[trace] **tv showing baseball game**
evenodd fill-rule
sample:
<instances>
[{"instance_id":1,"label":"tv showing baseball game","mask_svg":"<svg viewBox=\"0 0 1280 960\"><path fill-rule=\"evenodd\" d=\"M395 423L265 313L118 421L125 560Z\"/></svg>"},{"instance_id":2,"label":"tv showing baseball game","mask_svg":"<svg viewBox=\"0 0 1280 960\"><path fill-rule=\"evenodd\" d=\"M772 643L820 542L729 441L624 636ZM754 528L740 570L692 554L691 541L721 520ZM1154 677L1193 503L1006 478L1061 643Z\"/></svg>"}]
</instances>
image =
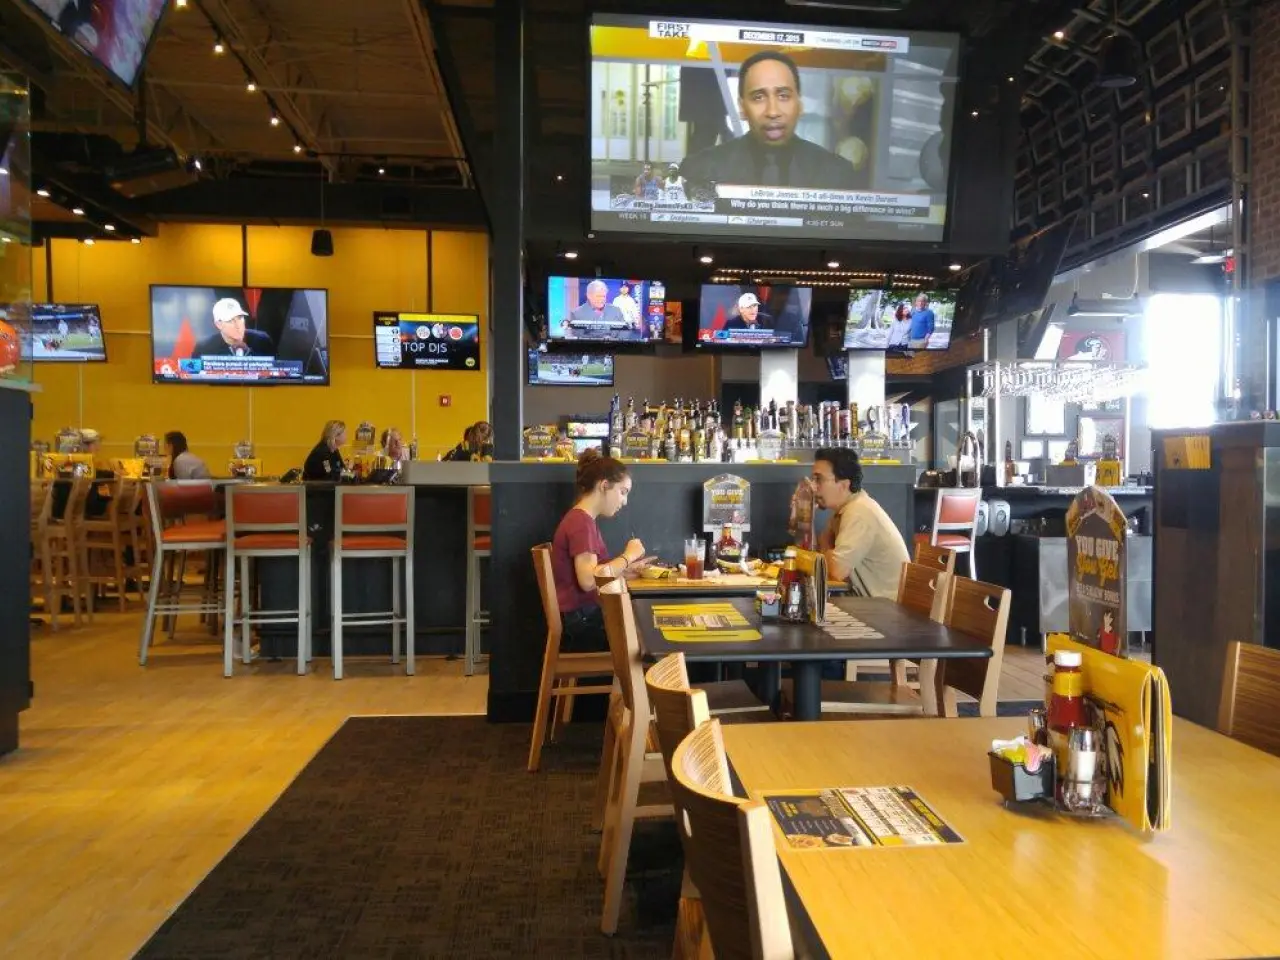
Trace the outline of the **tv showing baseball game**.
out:
<instances>
[{"instance_id":1,"label":"tv showing baseball game","mask_svg":"<svg viewBox=\"0 0 1280 960\"><path fill-rule=\"evenodd\" d=\"M845 328L845 350L947 350L950 344L951 330L955 309L955 291L946 291L857 289L850 290L848 312Z\"/></svg>"},{"instance_id":2,"label":"tv showing baseball game","mask_svg":"<svg viewBox=\"0 0 1280 960\"><path fill-rule=\"evenodd\" d=\"M374 341L376 366L386 369L431 369L477 371L481 369L478 316L473 315L377 312L374 316Z\"/></svg>"},{"instance_id":3,"label":"tv showing baseball game","mask_svg":"<svg viewBox=\"0 0 1280 960\"><path fill-rule=\"evenodd\" d=\"M282 384L321 385L329 383L327 291L322 289L153 285L150 289L154 383L184 383L273 385Z\"/></svg>"},{"instance_id":4,"label":"tv showing baseball game","mask_svg":"<svg viewBox=\"0 0 1280 960\"><path fill-rule=\"evenodd\" d=\"M661 281L618 278L552 276L548 278L547 313L547 337L554 342L566 340L607 343L661 342L666 319L665 286Z\"/></svg>"},{"instance_id":5,"label":"tv showing baseball game","mask_svg":"<svg viewBox=\"0 0 1280 960\"><path fill-rule=\"evenodd\" d=\"M708 284L702 286L697 347L751 348L766 349L804 347L808 342L813 288L786 285L736 284Z\"/></svg>"},{"instance_id":6,"label":"tv showing baseball game","mask_svg":"<svg viewBox=\"0 0 1280 960\"><path fill-rule=\"evenodd\" d=\"M23 358L38 362L105 362L107 358L99 306L95 304L32 304L30 308L30 338L23 341Z\"/></svg>"},{"instance_id":7,"label":"tv showing baseball game","mask_svg":"<svg viewBox=\"0 0 1280 960\"><path fill-rule=\"evenodd\" d=\"M951 126L957 100L960 41L958 35L897 30L885 32L839 27L597 13L591 19L590 227L595 231L711 237L870 240L937 242L943 240L947 215Z\"/></svg>"},{"instance_id":8,"label":"tv showing baseball game","mask_svg":"<svg viewBox=\"0 0 1280 960\"><path fill-rule=\"evenodd\" d=\"M532 386L567 386L600 387L612 386L614 382L614 357L609 354L548 353L534 347L528 351L528 384Z\"/></svg>"}]
</instances>

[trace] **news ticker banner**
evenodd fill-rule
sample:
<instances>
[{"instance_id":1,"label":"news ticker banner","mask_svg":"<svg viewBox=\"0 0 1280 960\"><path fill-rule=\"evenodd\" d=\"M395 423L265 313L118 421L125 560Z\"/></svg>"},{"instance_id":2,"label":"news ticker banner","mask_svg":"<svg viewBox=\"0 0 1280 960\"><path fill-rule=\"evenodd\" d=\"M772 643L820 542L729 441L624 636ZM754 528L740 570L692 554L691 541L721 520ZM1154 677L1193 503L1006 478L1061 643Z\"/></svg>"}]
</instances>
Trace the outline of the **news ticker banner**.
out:
<instances>
[{"instance_id":1,"label":"news ticker banner","mask_svg":"<svg viewBox=\"0 0 1280 960\"><path fill-rule=\"evenodd\" d=\"M654 39L684 39L701 42L731 43L773 46L797 46L820 49L888 54L904 54L910 51L908 37L834 31L827 29L780 28L719 23L667 20L650 20L649 25L649 36Z\"/></svg>"}]
</instances>

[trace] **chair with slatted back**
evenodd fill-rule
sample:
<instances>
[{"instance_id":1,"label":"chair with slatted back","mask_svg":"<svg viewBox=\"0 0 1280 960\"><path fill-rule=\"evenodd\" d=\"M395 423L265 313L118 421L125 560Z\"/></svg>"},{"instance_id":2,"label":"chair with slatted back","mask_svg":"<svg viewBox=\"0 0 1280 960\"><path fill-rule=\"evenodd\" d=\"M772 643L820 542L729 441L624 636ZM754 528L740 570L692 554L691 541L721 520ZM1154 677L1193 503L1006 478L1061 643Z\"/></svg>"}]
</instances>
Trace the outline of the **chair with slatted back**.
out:
<instances>
[{"instance_id":1,"label":"chair with slatted back","mask_svg":"<svg viewBox=\"0 0 1280 960\"><path fill-rule=\"evenodd\" d=\"M936 546L924 540L918 540L915 545L914 562L944 572L949 575L953 575L955 571L956 557L956 552L948 547Z\"/></svg>"},{"instance_id":2,"label":"chair with slatted back","mask_svg":"<svg viewBox=\"0 0 1280 960\"><path fill-rule=\"evenodd\" d=\"M1228 645L1218 726L1220 733L1266 752L1280 757L1280 652L1256 644L1233 641Z\"/></svg>"},{"instance_id":3,"label":"chair with slatted back","mask_svg":"<svg viewBox=\"0 0 1280 960\"><path fill-rule=\"evenodd\" d=\"M547 626L546 642L527 769L531 772L538 771L543 744L555 738L555 721L560 711L554 709L557 701L589 694L609 694L613 688L612 683L577 687L577 679L613 676L612 656L606 651L585 653L561 653L560 648L563 628L551 562L551 544L544 543L532 548L531 552Z\"/></svg>"},{"instance_id":4,"label":"chair with slatted back","mask_svg":"<svg viewBox=\"0 0 1280 960\"><path fill-rule=\"evenodd\" d=\"M676 820L690 877L699 892L710 944L716 958L751 958L755 960L791 960L796 956L784 897L770 814L765 803L733 797L719 720L704 720L676 749L672 761L671 791Z\"/></svg>"},{"instance_id":5,"label":"chair with slatted back","mask_svg":"<svg viewBox=\"0 0 1280 960\"><path fill-rule=\"evenodd\" d=\"M830 680L821 682L822 713L887 716L908 715L931 715L937 712L933 691L936 661L931 660L916 664L920 667L920 693L912 688L898 672L897 665L915 661L893 661L890 681ZM902 567L897 598L899 604L939 622L944 621L948 611L952 578L939 570L907 561ZM789 705L792 689L790 680L783 682L783 703Z\"/></svg>"},{"instance_id":6,"label":"chair with slatted back","mask_svg":"<svg viewBox=\"0 0 1280 960\"><path fill-rule=\"evenodd\" d=\"M940 715L950 717L957 716L955 692L967 694L978 701L978 712L980 717L995 717L1006 632L1011 604L1011 593L1007 588L957 576L951 580L949 609L944 622L953 631L958 631L990 645L992 653L990 658L962 658L949 660L934 680Z\"/></svg>"}]
</instances>

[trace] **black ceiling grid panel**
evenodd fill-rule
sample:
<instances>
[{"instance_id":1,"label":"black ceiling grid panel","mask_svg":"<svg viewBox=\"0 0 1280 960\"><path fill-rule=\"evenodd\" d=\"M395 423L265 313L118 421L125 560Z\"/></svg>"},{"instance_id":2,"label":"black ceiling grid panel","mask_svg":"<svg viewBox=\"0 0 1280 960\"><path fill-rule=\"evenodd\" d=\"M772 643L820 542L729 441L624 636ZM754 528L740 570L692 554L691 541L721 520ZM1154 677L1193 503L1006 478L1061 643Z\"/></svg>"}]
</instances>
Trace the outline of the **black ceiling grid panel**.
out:
<instances>
[{"instance_id":1,"label":"black ceiling grid panel","mask_svg":"<svg viewBox=\"0 0 1280 960\"><path fill-rule=\"evenodd\" d=\"M1015 235L1029 233L1080 213L1063 264L1064 269L1097 258L1195 214L1227 202L1230 192L1230 39L1227 0L1176 3L1159 0L1118 0L1119 28L1137 40L1143 52L1143 70L1138 84L1113 91L1094 86L1101 42L1114 30L1116 0L1089 0L1055 28L1065 33L1061 41L1049 34L1028 60L1023 76L1022 130L1015 180Z\"/></svg>"}]
</instances>

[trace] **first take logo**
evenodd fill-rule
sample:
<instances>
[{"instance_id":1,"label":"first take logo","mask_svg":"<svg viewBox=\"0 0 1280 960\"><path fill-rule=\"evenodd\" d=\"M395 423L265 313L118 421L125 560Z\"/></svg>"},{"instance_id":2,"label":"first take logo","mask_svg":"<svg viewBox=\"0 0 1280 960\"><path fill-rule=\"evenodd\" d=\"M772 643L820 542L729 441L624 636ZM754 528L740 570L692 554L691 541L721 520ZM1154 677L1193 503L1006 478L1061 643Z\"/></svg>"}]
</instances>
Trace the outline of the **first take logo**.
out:
<instances>
[{"instance_id":1,"label":"first take logo","mask_svg":"<svg viewBox=\"0 0 1280 960\"><path fill-rule=\"evenodd\" d=\"M651 35L658 38L673 39L689 39L690 24L685 22L671 22L657 21L652 24Z\"/></svg>"}]
</instances>

